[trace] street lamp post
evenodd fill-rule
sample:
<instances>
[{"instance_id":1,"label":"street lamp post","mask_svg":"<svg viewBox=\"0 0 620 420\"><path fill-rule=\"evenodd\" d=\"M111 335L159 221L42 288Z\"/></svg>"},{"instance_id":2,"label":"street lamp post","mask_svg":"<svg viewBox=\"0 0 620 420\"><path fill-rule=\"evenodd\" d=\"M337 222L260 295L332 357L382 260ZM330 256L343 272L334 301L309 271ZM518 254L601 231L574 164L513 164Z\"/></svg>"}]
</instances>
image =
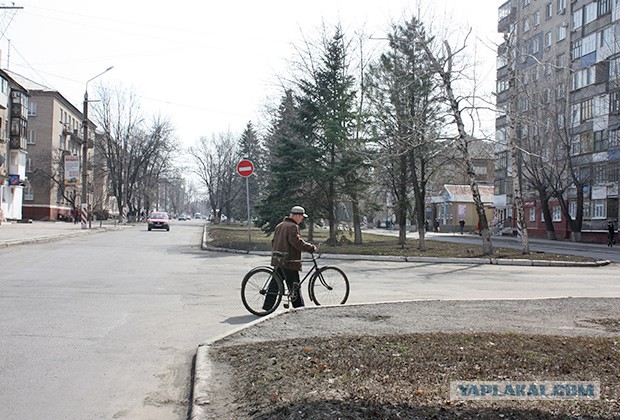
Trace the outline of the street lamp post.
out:
<instances>
[{"instance_id":1,"label":"street lamp post","mask_svg":"<svg viewBox=\"0 0 620 420\"><path fill-rule=\"evenodd\" d=\"M112 65L104 71L98 74L87 81L85 85L85 89L83 107L83 134L82 167L82 192L81 203L82 201L81 210L81 229L87 229L87 216L89 212L88 206L87 191L88 171L87 166L88 158L87 160L88 140L88 126L89 122L88 117L88 83L92 81L107 72L113 69Z\"/></svg>"}]
</instances>

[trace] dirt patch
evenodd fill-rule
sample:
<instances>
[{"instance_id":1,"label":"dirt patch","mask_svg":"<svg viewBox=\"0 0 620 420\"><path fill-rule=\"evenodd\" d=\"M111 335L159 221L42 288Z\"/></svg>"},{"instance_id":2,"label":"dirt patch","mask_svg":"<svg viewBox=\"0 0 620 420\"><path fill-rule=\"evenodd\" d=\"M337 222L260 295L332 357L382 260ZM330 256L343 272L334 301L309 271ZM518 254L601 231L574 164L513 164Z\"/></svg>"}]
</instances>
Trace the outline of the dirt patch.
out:
<instances>
[{"instance_id":1,"label":"dirt patch","mask_svg":"<svg viewBox=\"0 0 620 420\"><path fill-rule=\"evenodd\" d=\"M227 372L228 417L242 419L292 419L433 418L437 419L466 418L591 418L612 419L620 416L620 338L574 337L488 333L421 333L378 337L356 336L275 341L211 348L211 355L216 365ZM588 401L451 401L449 397L449 381L599 381L601 399ZM611 323L606 320L600 323L607 326Z\"/></svg>"}]
</instances>

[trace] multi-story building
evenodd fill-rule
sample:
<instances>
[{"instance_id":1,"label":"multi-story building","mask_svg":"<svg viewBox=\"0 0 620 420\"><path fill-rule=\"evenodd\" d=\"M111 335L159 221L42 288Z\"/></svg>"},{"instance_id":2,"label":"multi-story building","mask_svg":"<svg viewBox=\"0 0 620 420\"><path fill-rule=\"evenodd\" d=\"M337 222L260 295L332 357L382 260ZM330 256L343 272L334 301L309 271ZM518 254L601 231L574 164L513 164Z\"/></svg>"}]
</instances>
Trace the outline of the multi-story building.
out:
<instances>
[{"instance_id":1,"label":"multi-story building","mask_svg":"<svg viewBox=\"0 0 620 420\"><path fill-rule=\"evenodd\" d=\"M572 232L567 213L574 220L582 220L581 239L585 241L603 241L608 220L617 222L619 214L618 191L620 152L620 98L620 51L619 4L617 0L511 0L500 6L498 31L506 34L506 41L498 48L497 91L498 115L496 121L497 137L495 183L495 192L499 199L498 219L513 219L512 182L517 179L523 191L528 232L533 236L546 236L552 227L557 237L568 237ZM515 123L512 136L519 149L519 162L513 166L508 143L511 119Z\"/></svg>"},{"instance_id":2,"label":"multi-story building","mask_svg":"<svg viewBox=\"0 0 620 420\"><path fill-rule=\"evenodd\" d=\"M70 220L81 201L81 174L80 165L82 161L82 113L63 96L59 92L11 72L12 77L28 88L30 99L28 111L29 115L27 174L30 182L26 189L23 205L24 217L40 220ZM94 128L90 132L94 134Z\"/></svg>"},{"instance_id":3,"label":"multi-story building","mask_svg":"<svg viewBox=\"0 0 620 420\"><path fill-rule=\"evenodd\" d=\"M0 222L6 219L22 220L22 205L24 194L24 187L28 185L28 181L26 177L27 153L27 144L26 139L28 123L28 93L26 89L14 80L5 72L0 69Z\"/></svg>"}]
</instances>

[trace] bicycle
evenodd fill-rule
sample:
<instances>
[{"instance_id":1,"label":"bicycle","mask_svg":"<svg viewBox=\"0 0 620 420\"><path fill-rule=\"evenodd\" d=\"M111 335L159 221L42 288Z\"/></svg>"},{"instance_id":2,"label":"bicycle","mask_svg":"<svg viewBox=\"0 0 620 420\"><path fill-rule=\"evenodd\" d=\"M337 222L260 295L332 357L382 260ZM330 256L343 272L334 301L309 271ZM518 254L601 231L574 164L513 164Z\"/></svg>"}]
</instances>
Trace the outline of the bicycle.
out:
<instances>
[{"instance_id":1,"label":"bicycle","mask_svg":"<svg viewBox=\"0 0 620 420\"><path fill-rule=\"evenodd\" d=\"M241 296L243 304L248 311L257 316L264 316L276 311L285 295L288 301L283 305L287 309L297 296L303 283L308 279L308 294L310 298L317 306L326 305L345 304L348 298L350 289L348 278L342 270L333 266L318 267L316 255L312 254L312 259L305 262L312 261L313 265L303 279L290 290L286 287L286 283L272 266L261 266L253 268L244 277L241 283ZM285 258L286 254L273 253L281 258ZM305 260L286 260L290 262L301 262Z\"/></svg>"}]
</instances>

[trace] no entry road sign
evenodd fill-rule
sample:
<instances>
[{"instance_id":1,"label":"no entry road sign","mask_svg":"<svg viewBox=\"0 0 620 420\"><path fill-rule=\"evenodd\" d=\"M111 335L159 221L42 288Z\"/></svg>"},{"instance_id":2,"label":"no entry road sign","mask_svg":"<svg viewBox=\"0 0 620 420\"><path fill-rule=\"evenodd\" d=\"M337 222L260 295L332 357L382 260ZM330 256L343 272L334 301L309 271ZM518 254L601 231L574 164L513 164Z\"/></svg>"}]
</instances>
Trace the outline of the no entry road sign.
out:
<instances>
[{"instance_id":1,"label":"no entry road sign","mask_svg":"<svg viewBox=\"0 0 620 420\"><path fill-rule=\"evenodd\" d=\"M252 162L250 160L244 159L237 164L237 171L240 176L244 177L248 177L252 174L254 170L254 166Z\"/></svg>"}]
</instances>

